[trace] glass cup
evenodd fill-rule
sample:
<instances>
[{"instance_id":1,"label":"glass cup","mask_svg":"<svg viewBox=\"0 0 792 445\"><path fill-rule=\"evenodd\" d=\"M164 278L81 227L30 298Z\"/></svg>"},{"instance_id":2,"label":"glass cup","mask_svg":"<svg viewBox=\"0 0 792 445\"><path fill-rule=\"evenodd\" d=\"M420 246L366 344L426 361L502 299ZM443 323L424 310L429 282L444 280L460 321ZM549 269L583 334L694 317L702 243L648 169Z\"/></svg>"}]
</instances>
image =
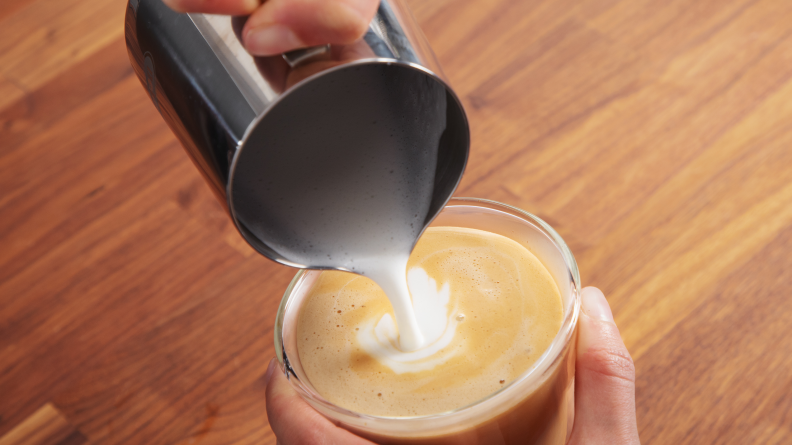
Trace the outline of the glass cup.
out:
<instances>
[{"instance_id":1,"label":"glass cup","mask_svg":"<svg viewBox=\"0 0 792 445\"><path fill-rule=\"evenodd\" d=\"M573 255L556 231L538 217L514 207L488 200L469 198L452 198L429 227L457 227L478 229L502 235L520 243L540 259L555 280L561 295L564 313L562 326L549 347L535 364L513 382L475 403L447 412L424 416L408 417L382 417L353 412L328 402L312 386L303 369L297 349L296 324L301 304L322 272L314 270L300 270L290 284L281 302L275 324L275 347L280 366L294 388L310 405L334 423L356 434L382 444L564 444L570 435L574 418L574 379L577 323L580 309L580 277Z\"/></svg>"}]
</instances>

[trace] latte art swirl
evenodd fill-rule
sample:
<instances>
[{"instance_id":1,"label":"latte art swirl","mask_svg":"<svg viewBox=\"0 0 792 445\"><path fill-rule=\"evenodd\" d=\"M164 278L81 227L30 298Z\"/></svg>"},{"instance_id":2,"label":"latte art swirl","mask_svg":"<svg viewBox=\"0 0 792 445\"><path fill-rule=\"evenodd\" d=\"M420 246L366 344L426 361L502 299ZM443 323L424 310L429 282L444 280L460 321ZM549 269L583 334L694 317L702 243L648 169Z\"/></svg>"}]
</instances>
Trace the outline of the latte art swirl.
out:
<instances>
[{"instance_id":1,"label":"latte art swirl","mask_svg":"<svg viewBox=\"0 0 792 445\"><path fill-rule=\"evenodd\" d=\"M408 285L418 324L424 340L424 346L416 351L405 352L399 349L399 333L396 325L390 314L385 314L375 323L374 317L361 324L357 339L362 348L369 354L398 374L430 370L451 358L460 348L451 350L446 348L454 338L457 326L456 311L448 308L450 296L450 285L446 282L439 290L435 280L430 278L424 270L418 267L408 271L407 276Z\"/></svg>"}]
</instances>

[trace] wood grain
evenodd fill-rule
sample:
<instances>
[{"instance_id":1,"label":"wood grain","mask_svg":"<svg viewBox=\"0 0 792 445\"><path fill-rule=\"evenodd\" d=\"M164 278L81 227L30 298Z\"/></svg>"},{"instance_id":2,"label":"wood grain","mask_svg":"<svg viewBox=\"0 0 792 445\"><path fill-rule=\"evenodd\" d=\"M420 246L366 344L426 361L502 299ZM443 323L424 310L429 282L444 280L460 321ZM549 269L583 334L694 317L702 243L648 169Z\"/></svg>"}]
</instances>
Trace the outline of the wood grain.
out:
<instances>
[{"instance_id":1,"label":"wood grain","mask_svg":"<svg viewBox=\"0 0 792 445\"><path fill-rule=\"evenodd\" d=\"M48 403L39 409L12 430L0 438L0 445L79 445L86 444L86 438L70 424L66 418L52 404Z\"/></svg>"},{"instance_id":2,"label":"wood grain","mask_svg":"<svg viewBox=\"0 0 792 445\"><path fill-rule=\"evenodd\" d=\"M639 431L644 444L784 444L792 439L792 343L788 334L792 310L788 287L792 262L792 3L778 0L437 0L409 2L468 112L472 128L472 156L458 195L491 198L521 207L546 219L566 238L579 262L584 284L603 288L636 364ZM255 444L276 442L266 420L262 377L273 352L272 328L279 299L295 271L259 257L243 242L153 106L130 68L123 42L124 0L5 0L0 3L0 443Z\"/></svg>"}]
</instances>

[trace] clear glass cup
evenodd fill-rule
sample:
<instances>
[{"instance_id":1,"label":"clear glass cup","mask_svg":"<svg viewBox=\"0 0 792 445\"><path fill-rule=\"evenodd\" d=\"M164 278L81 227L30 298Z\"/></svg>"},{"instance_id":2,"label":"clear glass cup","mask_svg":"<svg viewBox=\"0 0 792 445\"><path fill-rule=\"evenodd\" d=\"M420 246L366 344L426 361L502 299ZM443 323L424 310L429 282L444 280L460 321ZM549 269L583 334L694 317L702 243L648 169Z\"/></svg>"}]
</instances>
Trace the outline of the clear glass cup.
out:
<instances>
[{"instance_id":1,"label":"clear glass cup","mask_svg":"<svg viewBox=\"0 0 792 445\"><path fill-rule=\"evenodd\" d=\"M560 330L549 347L534 365L513 382L477 402L448 412L416 417L382 417L353 412L328 402L312 387L304 372L297 349L295 326L301 304L322 271L306 270L299 271L286 291L278 311L275 326L275 348L280 367L298 393L314 408L336 424L361 436L382 444L565 444L570 434L574 418L574 378L577 324L580 308L580 277L574 257L560 236L547 224L536 216L514 207L492 201L472 198L453 198L429 227L447 226L479 229L502 235L519 242L540 259L551 274L559 288L564 310L564 319Z\"/></svg>"}]
</instances>

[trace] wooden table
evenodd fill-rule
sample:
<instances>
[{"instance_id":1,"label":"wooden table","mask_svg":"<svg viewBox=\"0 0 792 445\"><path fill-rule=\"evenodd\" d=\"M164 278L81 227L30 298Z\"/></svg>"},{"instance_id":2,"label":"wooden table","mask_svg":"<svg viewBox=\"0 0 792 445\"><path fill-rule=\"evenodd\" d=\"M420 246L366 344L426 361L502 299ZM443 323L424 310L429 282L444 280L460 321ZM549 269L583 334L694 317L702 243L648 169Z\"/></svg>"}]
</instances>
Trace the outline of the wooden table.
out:
<instances>
[{"instance_id":1,"label":"wooden table","mask_svg":"<svg viewBox=\"0 0 792 445\"><path fill-rule=\"evenodd\" d=\"M458 196L486 197L522 207L546 219L567 239L578 260L584 284L602 287L613 308L621 333L637 364L638 427L644 444L792 444L792 304L789 287L792 271L792 2L784 0L414 0L409 2L467 109L472 127L472 156ZM272 328L278 301L295 271L259 257L244 243L146 95L128 62L122 29L125 0L1 0L0 5L0 444L274 444L265 413L262 377L273 352Z\"/></svg>"}]
</instances>

